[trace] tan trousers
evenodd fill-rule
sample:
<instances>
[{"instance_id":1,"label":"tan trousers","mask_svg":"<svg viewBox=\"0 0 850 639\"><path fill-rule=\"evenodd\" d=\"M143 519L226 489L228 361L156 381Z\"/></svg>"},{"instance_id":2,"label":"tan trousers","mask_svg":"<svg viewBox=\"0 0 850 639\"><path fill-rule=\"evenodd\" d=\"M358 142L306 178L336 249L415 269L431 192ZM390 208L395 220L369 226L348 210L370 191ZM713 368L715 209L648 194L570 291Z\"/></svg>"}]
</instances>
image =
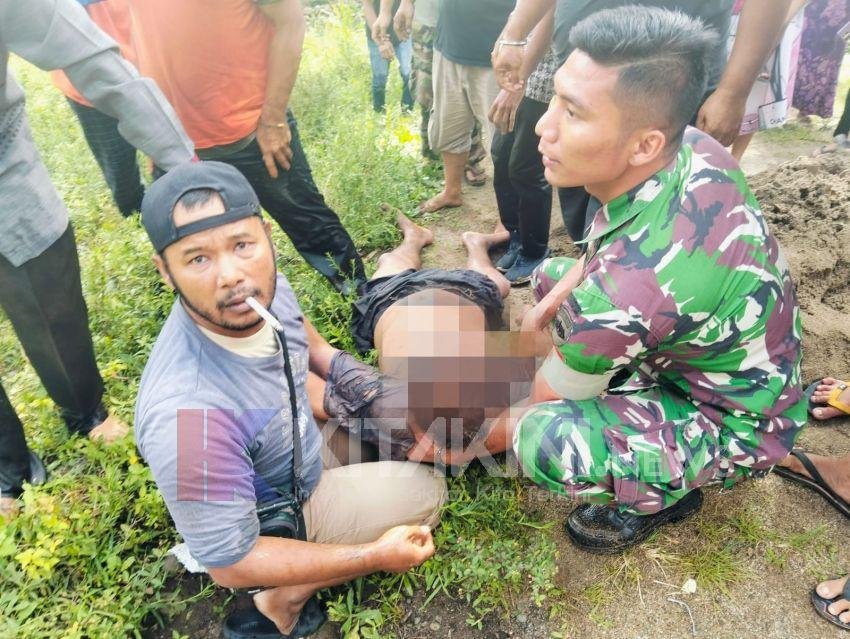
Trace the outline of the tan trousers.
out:
<instances>
[{"instance_id":1,"label":"tan trousers","mask_svg":"<svg viewBox=\"0 0 850 639\"><path fill-rule=\"evenodd\" d=\"M435 50L433 64L433 108L429 123L429 142L432 149L439 152L462 153L469 151L471 144L471 134L476 121L480 124L485 149L490 150L493 134L493 125L489 122L488 115L489 110L498 93L498 87L492 67L479 67L457 64L443 57L440 52Z\"/></svg>"},{"instance_id":2,"label":"tan trousers","mask_svg":"<svg viewBox=\"0 0 850 639\"><path fill-rule=\"evenodd\" d=\"M316 488L303 506L308 541L317 543L358 544L374 541L390 528L400 525L427 525L433 528L439 521L440 510L447 497L446 478L435 473L430 466L406 462L385 461L347 464L350 458L346 453L356 448L343 430L322 429L327 451L334 455L322 454L326 467ZM370 451L363 451L358 459L370 459Z\"/></svg>"}]
</instances>

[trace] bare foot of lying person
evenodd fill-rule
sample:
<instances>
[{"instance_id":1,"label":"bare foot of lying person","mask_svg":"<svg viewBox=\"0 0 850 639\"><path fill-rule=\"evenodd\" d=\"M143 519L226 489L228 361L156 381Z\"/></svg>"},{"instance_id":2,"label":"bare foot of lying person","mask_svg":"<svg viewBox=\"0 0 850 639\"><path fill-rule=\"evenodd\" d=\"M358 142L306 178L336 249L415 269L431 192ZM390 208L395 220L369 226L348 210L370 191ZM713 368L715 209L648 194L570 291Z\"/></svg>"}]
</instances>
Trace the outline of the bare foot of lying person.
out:
<instances>
[{"instance_id":1,"label":"bare foot of lying person","mask_svg":"<svg viewBox=\"0 0 850 639\"><path fill-rule=\"evenodd\" d=\"M426 213L435 212L447 208L456 208L462 206L462 197L459 193L455 194L449 193L444 189L439 194L423 203L419 207L419 212Z\"/></svg>"},{"instance_id":2,"label":"bare foot of lying person","mask_svg":"<svg viewBox=\"0 0 850 639\"><path fill-rule=\"evenodd\" d=\"M824 377L816 387L811 398L811 404L822 404L822 407L811 407L810 411L813 417L818 420L827 420L835 417L848 415L850 412L840 407L850 407L850 386L844 381L830 377ZM829 405L831 398L833 403L839 406Z\"/></svg>"},{"instance_id":3,"label":"bare foot of lying person","mask_svg":"<svg viewBox=\"0 0 850 639\"><path fill-rule=\"evenodd\" d=\"M415 223L402 213L398 213L396 222L403 235L405 241L414 242L417 246L424 247L432 244L434 236L432 231Z\"/></svg>"}]
</instances>

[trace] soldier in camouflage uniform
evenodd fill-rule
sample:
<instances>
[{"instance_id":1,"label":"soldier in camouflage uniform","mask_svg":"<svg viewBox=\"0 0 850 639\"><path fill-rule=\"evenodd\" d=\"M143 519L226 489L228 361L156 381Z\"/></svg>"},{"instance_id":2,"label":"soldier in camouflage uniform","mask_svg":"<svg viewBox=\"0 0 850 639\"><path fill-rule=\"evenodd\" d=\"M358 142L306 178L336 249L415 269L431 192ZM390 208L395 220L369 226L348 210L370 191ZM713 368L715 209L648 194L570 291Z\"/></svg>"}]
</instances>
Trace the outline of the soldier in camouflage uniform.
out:
<instances>
[{"instance_id":1,"label":"soldier in camouflage uniform","mask_svg":"<svg viewBox=\"0 0 850 639\"><path fill-rule=\"evenodd\" d=\"M687 125L699 105L706 83L706 55L717 37L694 18L657 8L627 7L598 12L577 25L570 34L576 49L555 75L555 96L537 126L546 178L554 186L582 186L601 203L585 235L586 254L578 261L552 257L536 269L532 281L539 303L523 318L523 331L541 338L547 358L537 372L529 400L512 408L493 423L483 442L488 454L513 444L522 470L538 484L558 494L587 501L570 514L566 530L577 545L591 551L618 551L643 540L661 525L687 517L702 505L700 486L716 481L726 485L765 472L787 455L807 416L800 380L801 332L798 306L788 268L737 163L716 140ZM455 464L485 453L480 449L447 460Z\"/></svg>"},{"instance_id":2,"label":"soldier in camouflage uniform","mask_svg":"<svg viewBox=\"0 0 850 639\"><path fill-rule=\"evenodd\" d=\"M633 375L618 392L580 401L565 400L537 405L525 413L516 432L515 445L522 466L535 482L559 493L601 503L613 503L639 513L655 513L674 504L695 487L718 479L730 484L775 464L787 454L807 414L800 386L800 319L792 282L784 259L739 168L717 141L696 129L688 128L675 162L658 174L599 209L589 229L582 281L564 302L552 325L555 350L541 370L557 393L557 373L562 366L593 376L624 368ZM532 279L538 301L543 298L576 260L552 257L540 266Z\"/></svg>"},{"instance_id":3,"label":"soldier in camouflage uniform","mask_svg":"<svg viewBox=\"0 0 850 639\"><path fill-rule=\"evenodd\" d=\"M699 487L712 481L730 485L748 476L765 472L787 455L807 415L800 383L801 330L798 306L788 268L739 167L723 147L707 134L685 126L704 86L705 63L699 47L712 41L698 21L657 8L607 10L582 22L572 35L578 50L564 66L558 96L538 126L549 181L561 185L582 174L589 192L603 202L586 232L582 262L557 257L541 264L533 278L536 295L555 311L550 326L555 347L538 372L537 399L559 399L534 405L518 420L513 444L523 470L537 483L558 493L590 502L572 512L566 528L575 542L591 550L616 550L635 543L663 523L683 519L701 506ZM596 94L582 81L601 82L605 73L614 78L608 95L617 110L631 109L618 135L633 147L621 175L570 164L588 147L605 164L604 150L576 142L585 124L594 122ZM657 112L664 113L665 83L671 104L686 104L671 131L682 131L681 142L658 153L655 173L638 172L659 132L669 130L659 124ZM618 88L630 63L642 67L625 104ZM617 371L627 371L628 380L613 391L602 393ZM579 283L565 292L555 290L568 272ZM658 65L656 81L650 64L659 50L672 56ZM645 116L650 124L633 135L628 131ZM557 137L567 131L572 140L558 142ZM690 90L694 105L681 102ZM586 87L578 98L569 92ZM600 32L612 38L606 47ZM665 40L647 46L655 36Z\"/></svg>"}]
</instances>

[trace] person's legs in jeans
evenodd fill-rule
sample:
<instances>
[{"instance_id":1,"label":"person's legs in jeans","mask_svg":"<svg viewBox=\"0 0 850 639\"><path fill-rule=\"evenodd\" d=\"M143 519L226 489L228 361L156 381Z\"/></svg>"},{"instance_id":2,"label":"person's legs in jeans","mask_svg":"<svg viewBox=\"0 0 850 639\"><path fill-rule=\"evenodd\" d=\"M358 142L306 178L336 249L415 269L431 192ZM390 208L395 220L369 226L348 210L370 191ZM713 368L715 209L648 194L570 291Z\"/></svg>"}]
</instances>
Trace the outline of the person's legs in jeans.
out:
<instances>
[{"instance_id":1,"label":"person's legs in jeans","mask_svg":"<svg viewBox=\"0 0 850 639\"><path fill-rule=\"evenodd\" d=\"M367 35L367 42L369 51L372 79L371 88L373 109L377 112L383 112L385 109L386 85L388 78L389 60L383 58L380 54L377 44Z\"/></svg>"},{"instance_id":2,"label":"person's legs in jeans","mask_svg":"<svg viewBox=\"0 0 850 639\"><path fill-rule=\"evenodd\" d=\"M244 149L220 159L239 169L249 181L256 192L262 206L278 223L291 240L298 251L307 262L328 279L340 291L346 293L351 290L351 285L357 286L366 280L363 265L352 240L336 213L329 208L314 182L308 161L301 145L295 118L288 111L288 120L292 135L291 143L292 157L290 171L280 169L277 179L270 177L264 163L257 142L253 142Z\"/></svg>"},{"instance_id":3,"label":"person's legs in jeans","mask_svg":"<svg viewBox=\"0 0 850 639\"><path fill-rule=\"evenodd\" d=\"M139 210L144 193L144 187L141 181L136 149L125 140L118 131L117 120L93 108L68 99L68 103L80 122L86 140L103 174L105 180L112 194L115 203L122 215L126 217Z\"/></svg>"},{"instance_id":4,"label":"person's legs in jeans","mask_svg":"<svg viewBox=\"0 0 850 639\"><path fill-rule=\"evenodd\" d=\"M409 111L413 109L414 103L410 87L412 60L412 43L410 37L408 39L400 42L396 49L396 56L399 66L399 71L402 81L402 93L401 104L402 108Z\"/></svg>"}]
</instances>

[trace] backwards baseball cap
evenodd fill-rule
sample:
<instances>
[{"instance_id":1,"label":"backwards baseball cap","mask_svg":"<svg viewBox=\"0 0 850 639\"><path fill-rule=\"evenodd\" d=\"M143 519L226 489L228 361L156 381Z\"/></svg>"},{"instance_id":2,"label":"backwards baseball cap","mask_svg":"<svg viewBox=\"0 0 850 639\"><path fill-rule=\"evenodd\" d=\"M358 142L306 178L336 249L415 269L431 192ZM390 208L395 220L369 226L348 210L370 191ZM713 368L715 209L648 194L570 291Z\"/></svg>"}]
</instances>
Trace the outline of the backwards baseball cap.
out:
<instances>
[{"instance_id":1,"label":"backwards baseball cap","mask_svg":"<svg viewBox=\"0 0 850 639\"><path fill-rule=\"evenodd\" d=\"M235 168L225 163L210 161L182 163L152 183L144 196L141 207L141 220L156 251L160 253L168 246L187 236L255 215L260 216L260 203L248 180ZM173 211L179 199L188 192L200 189L210 189L218 192L224 204L224 212L219 214L176 227L173 218Z\"/></svg>"}]
</instances>

